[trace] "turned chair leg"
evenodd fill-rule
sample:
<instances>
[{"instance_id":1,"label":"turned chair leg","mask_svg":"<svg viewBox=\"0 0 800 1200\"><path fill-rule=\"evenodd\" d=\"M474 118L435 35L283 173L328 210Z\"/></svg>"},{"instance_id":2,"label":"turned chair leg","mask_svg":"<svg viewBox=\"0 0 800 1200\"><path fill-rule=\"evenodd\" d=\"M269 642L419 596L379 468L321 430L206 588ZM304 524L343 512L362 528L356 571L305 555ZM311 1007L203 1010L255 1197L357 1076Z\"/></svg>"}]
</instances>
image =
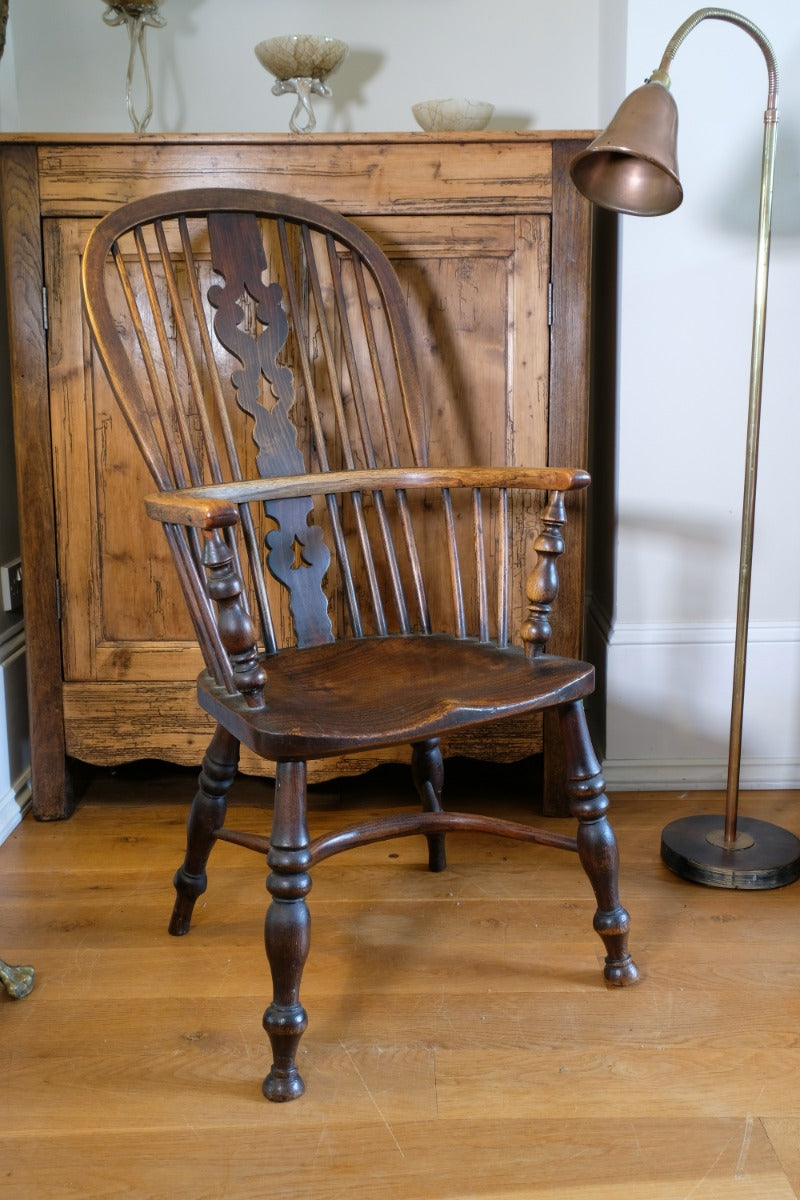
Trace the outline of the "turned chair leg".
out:
<instances>
[{"instance_id":1,"label":"turned chair leg","mask_svg":"<svg viewBox=\"0 0 800 1200\"><path fill-rule=\"evenodd\" d=\"M412 751L412 769L414 782L425 812L442 812L441 799L444 781L444 766L438 739L431 739L424 742L414 744ZM426 836L428 847L429 871L440 872L446 869L445 833L434 833Z\"/></svg>"},{"instance_id":2,"label":"turned chair leg","mask_svg":"<svg viewBox=\"0 0 800 1200\"><path fill-rule=\"evenodd\" d=\"M559 708L559 715L566 756L566 784L571 813L578 819L577 841L580 860L594 890L598 906L594 920L594 928L604 942L607 951L604 972L607 982L624 987L637 981L638 971L628 951L629 915L620 903L618 889L618 853L615 835L606 815L609 805L605 790L605 782L589 736L584 709L581 702L574 702Z\"/></svg>"},{"instance_id":3,"label":"turned chair leg","mask_svg":"<svg viewBox=\"0 0 800 1200\"><path fill-rule=\"evenodd\" d=\"M207 885L206 865L215 841L215 835L224 823L228 793L236 775L239 755L239 741L218 725L204 758L198 781L198 789L192 804L187 823L187 847L184 862L176 873L173 881L177 893L168 932L177 937L188 933L196 900L205 892Z\"/></svg>"},{"instance_id":4,"label":"turned chair leg","mask_svg":"<svg viewBox=\"0 0 800 1200\"><path fill-rule=\"evenodd\" d=\"M300 1040L307 1026L307 1014L299 999L301 979L310 944L310 917L305 898L311 888L309 843L306 818L306 765L302 762L278 762L276 770L275 808L267 862L270 868L267 887L272 899L265 920L265 944L273 982L273 998L264 1015L263 1023L272 1047L273 1063L263 1085L264 1096L273 1101L289 1101L302 1095L305 1089L295 1062Z\"/></svg>"}]
</instances>

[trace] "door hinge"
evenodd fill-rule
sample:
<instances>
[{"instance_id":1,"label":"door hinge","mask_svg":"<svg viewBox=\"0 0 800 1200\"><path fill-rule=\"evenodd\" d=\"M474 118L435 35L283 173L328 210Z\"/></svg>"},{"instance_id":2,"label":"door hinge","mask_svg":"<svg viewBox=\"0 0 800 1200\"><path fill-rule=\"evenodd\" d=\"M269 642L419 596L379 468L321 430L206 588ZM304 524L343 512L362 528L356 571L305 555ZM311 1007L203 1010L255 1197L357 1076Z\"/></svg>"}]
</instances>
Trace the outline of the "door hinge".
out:
<instances>
[{"instance_id":1,"label":"door hinge","mask_svg":"<svg viewBox=\"0 0 800 1200\"><path fill-rule=\"evenodd\" d=\"M553 285L552 281L548 281L547 294L547 323L550 328L553 324L554 309L553 292Z\"/></svg>"},{"instance_id":2,"label":"door hinge","mask_svg":"<svg viewBox=\"0 0 800 1200\"><path fill-rule=\"evenodd\" d=\"M42 303L43 327L46 332L49 330L49 316L48 303L47 286L42 286Z\"/></svg>"}]
</instances>

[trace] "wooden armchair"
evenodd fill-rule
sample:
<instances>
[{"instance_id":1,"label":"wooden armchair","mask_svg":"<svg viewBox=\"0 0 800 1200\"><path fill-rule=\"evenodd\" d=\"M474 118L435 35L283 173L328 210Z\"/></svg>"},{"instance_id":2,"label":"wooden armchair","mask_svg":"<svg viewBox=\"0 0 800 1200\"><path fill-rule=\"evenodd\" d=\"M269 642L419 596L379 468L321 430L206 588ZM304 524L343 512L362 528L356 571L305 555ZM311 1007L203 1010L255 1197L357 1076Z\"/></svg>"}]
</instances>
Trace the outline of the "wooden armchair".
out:
<instances>
[{"instance_id":1,"label":"wooden armchair","mask_svg":"<svg viewBox=\"0 0 800 1200\"><path fill-rule=\"evenodd\" d=\"M606 947L605 978L614 985L633 983L637 973L627 949L628 915L618 900L616 851L602 775L588 736L581 700L594 688L591 665L546 654L565 519L564 494L589 484L585 471L565 468L445 468L426 465L424 414L402 291L387 258L366 234L336 213L295 198L257 191L199 189L129 203L102 220L89 238L83 261L83 296L94 343L159 492L147 501L149 515L163 523L206 665L198 680L198 701L217 723L190 813L186 857L175 878L177 897L169 932L187 933L195 901L206 889L206 863L217 839L266 853L269 868L266 940L275 993L263 1019L275 1056L263 1092L274 1101L302 1095L295 1053L308 1021L298 993L308 951L310 870L329 856L366 843L418 833L427 837L430 869L443 870L447 831L477 831L577 852L598 900L594 924ZM492 817L444 811L441 739L451 731L546 707L558 710L566 754L566 788L578 830L575 838ZM395 743L410 745L420 811L372 819L310 840L306 816L306 761ZM226 801L242 744L275 763L275 810L269 836L225 828ZM527 598L510 594L510 564L529 555Z\"/></svg>"}]
</instances>

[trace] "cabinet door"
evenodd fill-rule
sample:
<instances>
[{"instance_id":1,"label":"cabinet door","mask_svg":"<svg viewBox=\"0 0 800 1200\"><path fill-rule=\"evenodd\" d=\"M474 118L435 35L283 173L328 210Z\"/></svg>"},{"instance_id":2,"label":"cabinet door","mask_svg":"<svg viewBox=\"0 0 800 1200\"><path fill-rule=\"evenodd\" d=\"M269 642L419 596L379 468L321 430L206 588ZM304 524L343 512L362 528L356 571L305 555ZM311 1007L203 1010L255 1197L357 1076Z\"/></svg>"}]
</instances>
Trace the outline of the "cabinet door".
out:
<instances>
[{"instance_id":1,"label":"cabinet door","mask_svg":"<svg viewBox=\"0 0 800 1200\"><path fill-rule=\"evenodd\" d=\"M45 276L49 295L49 357L52 435L62 618L65 724L68 752L91 762L111 762L152 755L187 764L199 761L210 726L195 704L191 683L202 665L161 529L144 515L143 496L154 489L94 354L81 312L80 257L91 223L80 218L44 221ZM550 255L550 221L548 216L405 216L362 217L360 223L377 239L394 263L407 296L428 413L431 462L451 464L547 463L549 348L547 307ZM485 739L455 747L488 757L518 757L533 750L529 723L518 748L500 750ZM513 585L521 620L526 563L515 563ZM318 778L342 772L338 760L317 771ZM525 523L531 516L522 510L516 518Z\"/></svg>"}]
</instances>

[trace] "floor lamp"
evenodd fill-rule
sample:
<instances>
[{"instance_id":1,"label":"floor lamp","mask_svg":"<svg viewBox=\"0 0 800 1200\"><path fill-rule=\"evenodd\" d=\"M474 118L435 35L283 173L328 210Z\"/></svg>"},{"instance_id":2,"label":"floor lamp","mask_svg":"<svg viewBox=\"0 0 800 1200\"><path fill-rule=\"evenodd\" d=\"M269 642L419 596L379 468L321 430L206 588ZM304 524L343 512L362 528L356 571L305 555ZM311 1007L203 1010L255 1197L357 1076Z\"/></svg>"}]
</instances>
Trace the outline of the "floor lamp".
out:
<instances>
[{"instance_id":1,"label":"floor lamp","mask_svg":"<svg viewBox=\"0 0 800 1200\"><path fill-rule=\"evenodd\" d=\"M628 95L607 128L572 161L571 174L576 187L594 204L621 213L652 216L672 212L681 202L683 194L677 168L677 108L669 89L669 70L676 52L695 27L707 17L724 21L743 29L757 42L765 57L769 80L768 103L765 111L746 449L728 767L725 812L723 816L696 816L673 821L662 832L661 854L665 864L682 877L712 886L746 889L776 888L800 877L800 841L793 834L767 822L738 818L739 783L753 540L775 148L777 128L777 65L772 47L760 29L745 17L725 9L709 7L698 10L681 25L667 46L660 65L645 84Z\"/></svg>"}]
</instances>

